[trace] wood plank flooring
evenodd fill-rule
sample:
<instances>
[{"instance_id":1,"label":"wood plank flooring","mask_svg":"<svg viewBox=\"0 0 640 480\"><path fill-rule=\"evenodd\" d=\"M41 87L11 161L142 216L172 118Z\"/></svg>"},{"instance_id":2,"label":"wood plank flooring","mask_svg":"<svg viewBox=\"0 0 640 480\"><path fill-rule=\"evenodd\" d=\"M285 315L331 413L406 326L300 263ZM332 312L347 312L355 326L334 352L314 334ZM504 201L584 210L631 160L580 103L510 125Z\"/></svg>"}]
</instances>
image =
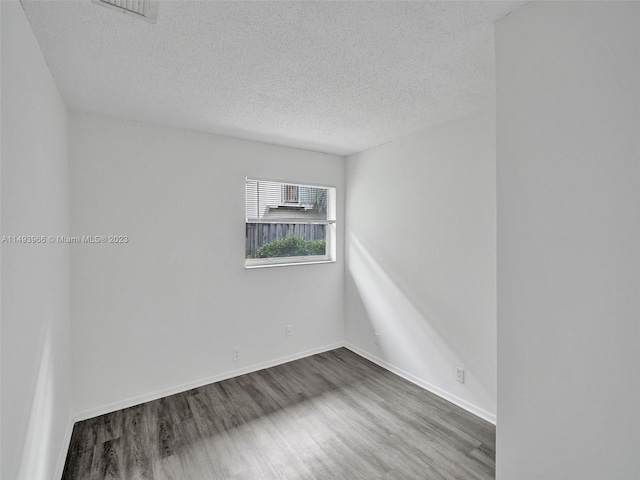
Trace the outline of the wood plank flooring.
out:
<instances>
[{"instance_id":1,"label":"wood plank flooring","mask_svg":"<svg viewBox=\"0 0 640 480\"><path fill-rule=\"evenodd\" d=\"M108 480L319 479L494 479L495 457L495 427L442 399L381 368L346 349L342 348L191 390L75 424L62 480Z\"/></svg>"}]
</instances>

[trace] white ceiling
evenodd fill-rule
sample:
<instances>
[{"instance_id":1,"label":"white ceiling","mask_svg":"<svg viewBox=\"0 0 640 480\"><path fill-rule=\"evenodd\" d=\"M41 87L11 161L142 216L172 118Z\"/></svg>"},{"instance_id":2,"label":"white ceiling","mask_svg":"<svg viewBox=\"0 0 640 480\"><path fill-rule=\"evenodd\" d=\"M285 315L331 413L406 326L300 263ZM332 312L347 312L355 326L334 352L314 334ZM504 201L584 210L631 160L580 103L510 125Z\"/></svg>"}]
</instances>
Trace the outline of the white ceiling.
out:
<instances>
[{"instance_id":1,"label":"white ceiling","mask_svg":"<svg viewBox=\"0 0 640 480\"><path fill-rule=\"evenodd\" d=\"M494 102L493 23L525 2L476 1L472 2L319 2L161 1L157 10L157 21L154 25L100 6L90 1L41 1L23 0L24 8L64 100L72 111L96 113L345 155L361 151L427 127L474 113Z\"/></svg>"}]
</instances>

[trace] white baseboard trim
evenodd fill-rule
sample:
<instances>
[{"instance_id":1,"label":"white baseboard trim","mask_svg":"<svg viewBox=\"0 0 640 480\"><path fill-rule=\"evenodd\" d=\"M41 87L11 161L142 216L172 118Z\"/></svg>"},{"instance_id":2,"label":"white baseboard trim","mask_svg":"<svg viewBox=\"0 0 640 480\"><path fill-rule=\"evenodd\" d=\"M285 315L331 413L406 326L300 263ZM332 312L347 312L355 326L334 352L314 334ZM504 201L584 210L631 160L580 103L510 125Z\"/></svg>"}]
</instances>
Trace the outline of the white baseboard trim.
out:
<instances>
[{"instance_id":1,"label":"white baseboard trim","mask_svg":"<svg viewBox=\"0 0 640 480\"><path fill-rule=\"evenodd\" d=\"M497 416L434 385L348 342L338 342L331 344L252 365L164 389L78 412L73 415L69 423L65 438L67 448L63 449L58 467L61 474L55 478L60 478L69 444L74 422L80 421L144 403L206 385L296 360L342 347L346 348L366 359L426 390L495 425Z\"/></svg>"},{"instance_id":2,"label":"white baseboard trim","mask_svg":"<svg viewBox=\"0 0 640 480\"><path fill-rule=\"evenodd\" d=\"M57 465L53 479L61 479L63 474L66 458L70 445L71 438L74 424L75 422L71 416L68 421L61 447L57 464Z\"/></svg>"},{"instance_id":3,"label":"white baseboard trim","mask_svg":"<svg viewBox=\"0 0 640 480\"><path fill-rule=\"evenodd\" d=\"M222 373L153 392L77 412L73 415L72 422L80 421L120 410L175 394L206 385L278 365L345 346L343 342L337 342L332 344L293 354L234 370Z\"/></svg>"},{"instance_id":4,"label":"white baseboard trim","mask_svg":"<svg viewBox=\"0 0 640 480\"><path fill-rule=\"evenodd\" d=\"M489 412L438 387L392 364L385 360L381 359L370 353L357 347L351 343L345 342L344 347L378 365L426 390L491 423L496 426L496 415Z\"/></svg>"}]
</instances>

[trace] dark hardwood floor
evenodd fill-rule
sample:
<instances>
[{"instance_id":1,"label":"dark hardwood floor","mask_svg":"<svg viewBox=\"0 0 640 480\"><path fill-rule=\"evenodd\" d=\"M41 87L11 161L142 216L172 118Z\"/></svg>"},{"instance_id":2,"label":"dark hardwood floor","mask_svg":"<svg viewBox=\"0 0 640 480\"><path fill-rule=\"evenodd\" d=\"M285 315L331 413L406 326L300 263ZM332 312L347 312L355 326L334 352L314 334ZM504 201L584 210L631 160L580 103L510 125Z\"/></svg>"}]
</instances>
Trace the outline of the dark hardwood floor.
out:
<instances>
[{"instance_id":1,"label":"dark hardwood floor","mask_svg":"<svg viewBox=\"0 0 640 480\"><path fill-rule=\"evenodd\" d=\"M164 480L261 479L494 479L495 427L471 414L387 371L346 349L342 348L253 373L230 379L77 423L74 428L62 480L145 479Z\"/></svg>"}]
</instances>

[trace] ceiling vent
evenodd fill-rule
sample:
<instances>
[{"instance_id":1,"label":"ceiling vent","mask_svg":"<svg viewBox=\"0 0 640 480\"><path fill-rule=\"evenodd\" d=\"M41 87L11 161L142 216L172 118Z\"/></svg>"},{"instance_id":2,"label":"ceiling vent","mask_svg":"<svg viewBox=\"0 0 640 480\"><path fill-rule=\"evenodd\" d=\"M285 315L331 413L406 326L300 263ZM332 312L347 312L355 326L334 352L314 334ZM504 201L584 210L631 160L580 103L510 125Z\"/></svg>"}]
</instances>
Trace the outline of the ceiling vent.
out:
<instances>
[{"instance_id":1,"label":"ceiling vent","mask_svg":"<svg viewBox=\"0 0 640 480\"><path fill-rule=\"evenodd\" d=\"M111 9L116 10L134 17L145 20L152 23L155 23L157 10L157 0L93 0L94 3Z\"/></svg>"}]
</instances>

